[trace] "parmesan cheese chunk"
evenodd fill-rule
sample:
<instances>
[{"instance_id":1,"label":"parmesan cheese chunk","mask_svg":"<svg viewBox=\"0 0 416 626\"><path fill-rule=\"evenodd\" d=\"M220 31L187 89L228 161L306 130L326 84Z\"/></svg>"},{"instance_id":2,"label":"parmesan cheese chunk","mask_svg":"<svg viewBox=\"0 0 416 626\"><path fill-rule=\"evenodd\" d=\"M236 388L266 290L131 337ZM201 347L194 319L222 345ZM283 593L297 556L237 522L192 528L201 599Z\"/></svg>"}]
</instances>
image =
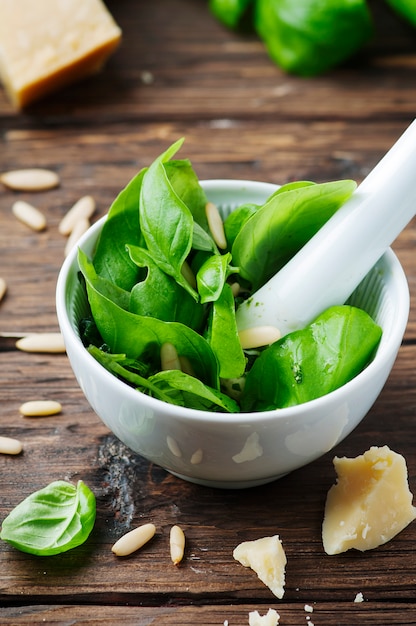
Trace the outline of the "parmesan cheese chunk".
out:
<instances>
[{"instance_id":1,"label":"parmesan cheese chunk","mask_svg":"<svg viewBox=\"0 0 416 626\"><path fill-rule=\"evenodd\" d=\"M243 542L234 549L233 557L246 567L250 567L258 576L263 583L270 588L274 595L280 599L284 596L286 556L283 547L278 535L261 538L256 540Z\"/></svg>"},{"instance_id":2,"label":"parmesan cheese chunk","mask_svg":"<svg viewBox=\"0 0 416 626\"><path fill-rule=\"evenodd\" d=\"M0 0L0 76L11 100L17 107L21 108L53 91L77 80L100 70L104 63L120 42L121 31L101 0Z\"/></svg>"},{"instance_id":3,"label":"parmesan cheese chunk","mask_svg":"<svg viewBox=\"0 0 416 626\"><path fill-rule=\"evenodd\" d=\"M334 458L334 465L337 475L337 483L330 488L327 497L322 532L323 545L326 553L331 555L340 553L353 548L363 551L375 548L389 541L416 518L416 509L412 504L412 494L409 489L406 463L404 457L390 450L388 446L372 447L362 455L355 458Z\"/></svg>"},{"instance_id":4,"label":"parmesan cheese chunk","mask_svg":"<svg viewBox=\"0 0 416 626\"><path fill-rule=\"evenodd\" d=\"M278 626L280 618L280 615L273 609L269 608L267 613L261 616L258 611L253 611L249 613L249 626Z\"/></svg>"}]
</instances>

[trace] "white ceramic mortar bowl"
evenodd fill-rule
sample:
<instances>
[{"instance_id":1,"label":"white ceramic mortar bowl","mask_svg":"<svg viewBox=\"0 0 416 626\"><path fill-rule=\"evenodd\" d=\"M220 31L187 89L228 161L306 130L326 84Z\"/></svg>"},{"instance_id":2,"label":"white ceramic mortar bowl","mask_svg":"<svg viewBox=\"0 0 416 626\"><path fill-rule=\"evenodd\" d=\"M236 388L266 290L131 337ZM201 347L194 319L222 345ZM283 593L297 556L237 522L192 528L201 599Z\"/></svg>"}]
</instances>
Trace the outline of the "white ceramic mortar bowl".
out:
<instances>
[{"instance_id":1,"label":"white ceramic mortar bowl","mask_svg":"<svg viewBox=\"0 0 416 626\"><path fill-rule=\"evenodd\" d=\"M78 323L89 308L78 280L77 248L67 256L61 269L57 284L57 315L71 365L78 382L92 408L113 433L127 446L147 459L186 480L203 485L226 488L244 488L267 483L311 462L329 451L347 436L361 421L375 402L391 371L405 331L409 312L409 292L406 277L396 255L389 249L366 277L350 299L351 303L365 309L383 327L383 336L375 358L362 373L341 388L325 396L298 406L264 412L229 414L200 411L167 404L135 390L108 372L85 349L79 337ZM225 216L238 205L248 202L262 203L277 187L266 183L231 180L202 181L209 200L217 204ZM79 242L79 246L91 256L105 217L92 226Z\"/></svg>"}]
</instances>

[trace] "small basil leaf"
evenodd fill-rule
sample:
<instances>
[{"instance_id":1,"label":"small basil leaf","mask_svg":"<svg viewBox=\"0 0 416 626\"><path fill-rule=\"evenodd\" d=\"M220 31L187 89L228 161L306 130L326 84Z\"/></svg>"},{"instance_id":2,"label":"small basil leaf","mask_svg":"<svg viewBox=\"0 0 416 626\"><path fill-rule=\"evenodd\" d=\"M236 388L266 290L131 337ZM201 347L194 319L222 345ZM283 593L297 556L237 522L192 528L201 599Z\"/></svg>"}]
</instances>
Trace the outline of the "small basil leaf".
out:
<instances>
[{"instance_id":1,"label":"small basil leaf","mask_svg":"<svg viewBox=\"0 0 416 626\"><path fill-rule=\"evenodd\" d=\"M364 369L371 359L380 341L382 330L364 310L347 305L330 307L305 329L290 333L264 350L248 373L241 400L242 409L246 411L260 411L297 405L322 396L342 386Z\"/></svg>"},{"instance_id":2,"label":"small basil leaf","mask_svg":"<svg viewBox=\"0 0 416 626\"><path fill-rule=\"evenodd\" d=\"M230 269L231 254L227 253L223 255L212 255L203 263L196 276L198 292L202 303L212 302L218 299L222 292L226 280L229 274L233 272L234 268Z\"/></svg>"},{"instance_id":3,"label":"small basil leaf","mask_svg":"<svg viewBox=\"0 0 416 626\"><path fill-rule=\"evenodd\" d=\"M0 537L21 551L36 555L47 556L58 554L67 551L80 545L86 541L94 525L96 513L96 504L95 497L91 490L80 480L75 486L65 481L54 481L44 488L30 495L12 510L3 522Z\"/></svg>"},{"instance_id":4,"label":"small basil leaf","mask_svg":"<svg viewBox=\"0 0 416 626\"><path fill-rule=\"evenodd\" d=\"M231 249L235 239L245 223L260 207L259 205L251 204L245 204L238 207L228 215L224 222L224 230L228 246Z\"/></svg>"}]
</instances>

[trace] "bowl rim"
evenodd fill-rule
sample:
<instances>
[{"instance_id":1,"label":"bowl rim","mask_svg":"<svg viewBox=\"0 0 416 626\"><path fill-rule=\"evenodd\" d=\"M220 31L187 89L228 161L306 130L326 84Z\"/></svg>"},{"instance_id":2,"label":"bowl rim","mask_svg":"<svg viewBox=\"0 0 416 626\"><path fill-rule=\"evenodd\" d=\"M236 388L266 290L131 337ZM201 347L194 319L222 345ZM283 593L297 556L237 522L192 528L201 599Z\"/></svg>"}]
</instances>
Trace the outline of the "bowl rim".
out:
<instances>
[{"instance_id":1,"label":"bowl rim","mask_svg":"<svg viewBox=\"0 0 416 626\"><path fill-rule=\"evenodd\" d=\"M395 301L395 324L391 333L379 348L375 357L362 372L341 387L323 396L295 406L265 411L230 413L198 410L171 404L150 396L131 387L108 371L87 351L72 325L66 309L68 281L79 269L77 258L78 248L82 248L92 238L97 236L107 217L106 213L94 223L81 237L65 258L59 272L56 285L56 309L59 325L65 341L69 340L73 349L80 358L85 358L94 372L134 401L139 397L142 404L159 413L164 413L185 421L197 421L214 423L231 423L247 424L260 419L265 422L299 417L302 413L322 409L328 410L328 406L334 403L339 404L343 398L365 384L368 379L377 375L378 371L383 369L388 361L395 358L407 325L410 305L410 295L406 276L398 258L390 247L382 256L377 263L384 259L388 266L400 295ZM256 186L271 193L280 186L272 183L240 179L211 179L199 181L204 190L209 192L221 185L226 186L230 190Z\"/></svg>"}]
</instances>

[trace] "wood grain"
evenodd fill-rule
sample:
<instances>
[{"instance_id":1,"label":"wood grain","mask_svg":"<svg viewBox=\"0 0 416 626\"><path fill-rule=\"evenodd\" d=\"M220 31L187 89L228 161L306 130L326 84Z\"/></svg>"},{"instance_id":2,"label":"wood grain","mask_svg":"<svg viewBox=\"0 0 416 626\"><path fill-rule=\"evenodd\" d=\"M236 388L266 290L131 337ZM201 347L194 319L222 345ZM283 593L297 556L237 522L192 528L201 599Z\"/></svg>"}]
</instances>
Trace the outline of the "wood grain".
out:
<instances>
[{"instance_id":1,"label":"wood grain","mask_svg":"<svg viewBox=\"0 0 416 626\"><path fill-rule=\"evenodd\" d=\"M323 626L416 624L415 524L411 524L391 542L369 553L350 552L330 558L322 551L321 528L326 493L334 480L333 455L356 456L372 445L388 445L407 458L410 488L416 492L416 440L413 433L416 404L416 264L415 255L416 223L414 219L392 246L407 272L411 298L409 323L395 366L378 400L358 428L332 452L274 483L250 490L215 490L184 482L125 448L91 410L64 355L26 354L0 343L0 434L20 438L25 450L17 457L0 456L0 520L27 495L56 479L85 480L97 496L97 523L85 545L56 557L32 557L0 542L0 624L203 624L209 626L247 624L249 610L277 609L283 625L314 623ZM26 167L47 167L60 174L61 187L43 193L18 193L0 187L0 275L7 281L8 291L0 306L0 332L56 331L55 289L67 239L57 232L61 217L82 195L91 194L98 204L93 221L105 214L114 198L131 177L179 137L187 138L180 155L190 158L199 177L263 180L279 184L300 179L320 182L348 177L360 182L412 121L416 102L416 32L383 3L372 2L377 34L355 58L326 75L308 80L286 75L272 63L256 35L229 32L210 15L206 0L161 0L151 3L140 0L107 3L124 32L123 43L102 73L54 95L24 112L16 113L0 89L0 171ZM285 597L278 602L253 572L233 560L232 551L240 541L277 533L281 536L288 559ZM156 537L139 553L120 560L111 553L111 546L124 531L149 520L157 526ZM35 234L13 217L10 206L18 198L41 208L49 221L45 232ZM51 398L62 403L62 414L38 419L22 417L17 410L24 401ZM170 564L168 531L176 522L184 529L187 541L184 561L179 568ZM312 615L305 612L305 603L314 607ZM353 602L360 591L365 602Z\"/></svg>"}]
</instances>

